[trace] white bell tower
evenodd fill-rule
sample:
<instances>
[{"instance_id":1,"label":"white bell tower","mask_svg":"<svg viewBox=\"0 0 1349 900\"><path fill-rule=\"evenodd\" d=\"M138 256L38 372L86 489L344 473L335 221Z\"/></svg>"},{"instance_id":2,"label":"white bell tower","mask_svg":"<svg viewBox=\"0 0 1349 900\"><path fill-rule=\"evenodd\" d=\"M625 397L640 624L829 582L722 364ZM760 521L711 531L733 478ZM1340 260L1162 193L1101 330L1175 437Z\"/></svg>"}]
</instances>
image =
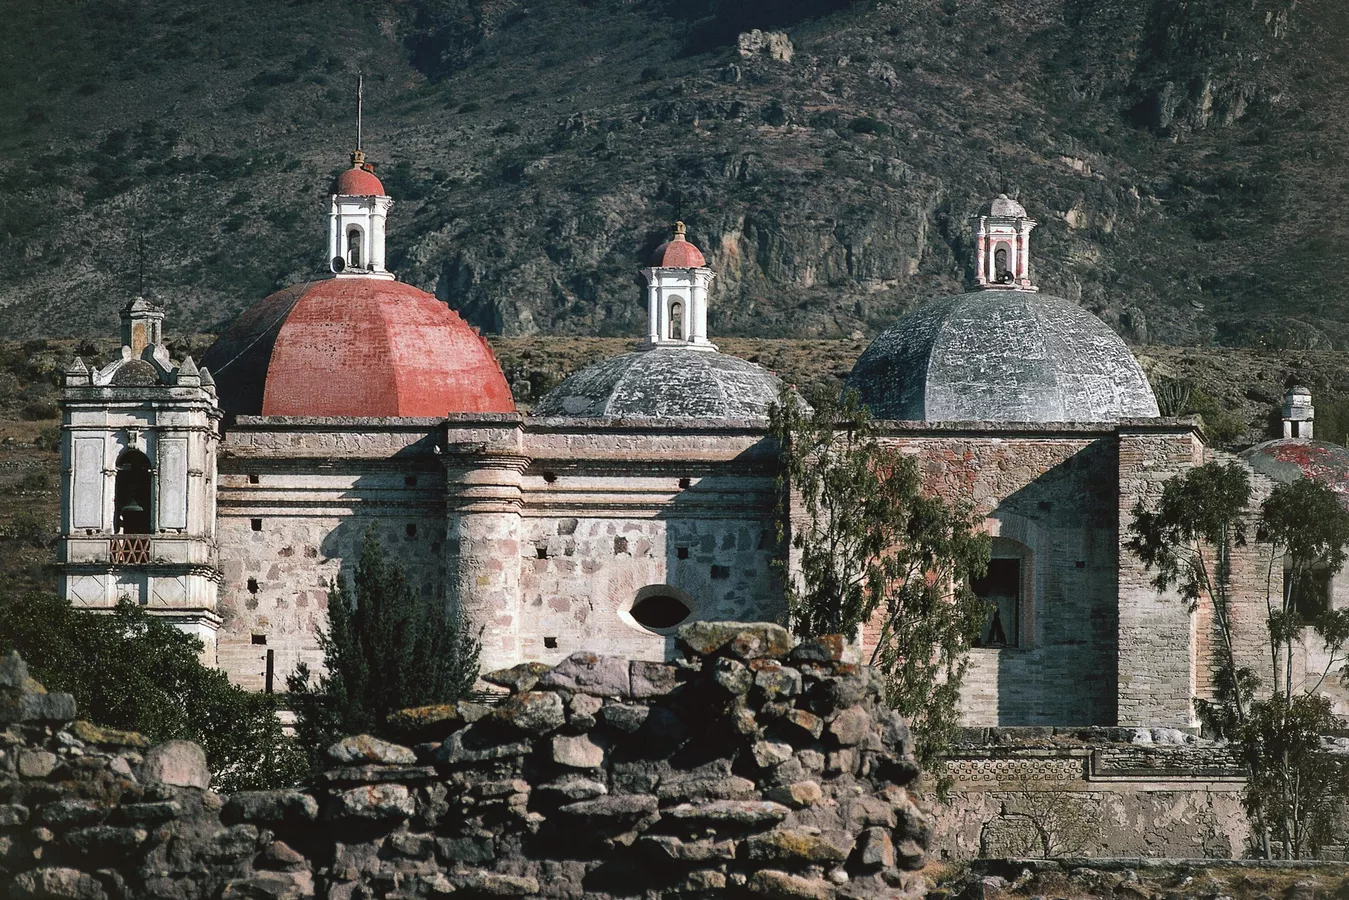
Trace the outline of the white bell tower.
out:
<instances>
[{"instance_id":1,"label":"white bell tower","mask_svg":"<svg viewBox=\"0 0 1349 900\"><path fill-rule=\"evenodd\" d=\"M976 289L996 290L1039 291L1031 281L1029 269L1029 243L1031 231L1039 224L1030 218L1022 205L1005 194L1001 194L971 220L976 240Z\"/></svg>"},{"instance_id":2,"label":"white bell tower","mask_svg":"<svg viewBox=\"0 0 1349 900\"><path fill-rule=\"evenodd\" d=\"M639 349L674 348L715 351L717 347L707 338L707 313L708 291L715 274L706 265L702 253L686 236L686 225L676 221L672 239L661 245L654 253L651 266L642 270L647 283L648 326L646 339Z\"/></svg>"},{"instance_id":3,"label":"white bell tower","mask_svg":"<svg viewBox=\"0 0 1349 900\"><path fill-rule=\"evenodd\" d=\"M331 201L329 254L331 270L339 277L359 277L393 279L394 275L386 269L385 240L387 214L393 203L360 149L351 154L352 167L339 175Z\"/></svg>"}]
</instances>

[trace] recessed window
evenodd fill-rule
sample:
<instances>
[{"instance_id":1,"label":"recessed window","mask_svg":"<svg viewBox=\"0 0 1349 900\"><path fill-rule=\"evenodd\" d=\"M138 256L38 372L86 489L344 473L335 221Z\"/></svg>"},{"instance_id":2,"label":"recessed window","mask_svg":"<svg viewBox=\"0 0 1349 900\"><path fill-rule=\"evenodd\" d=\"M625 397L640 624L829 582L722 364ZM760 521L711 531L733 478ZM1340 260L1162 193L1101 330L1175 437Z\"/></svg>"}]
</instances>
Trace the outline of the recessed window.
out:
<instances>
[{"instance_id":1,"label":"recessed window","mask_svg":"<svg viewBox=\"0 0 1349 900\"><path fill-rule=\"evenodd\" d=\"M259 590L259 584L256 578L250 578L247 579L247 589L250 594L257 594Z\"/></svg>"},{"instance_id":2,"label":"recessed window","mask_svg":"<svg viewBox=\"0 0 1349 900\"><path fill-rule=\"evenodd\" d=\"M679 479L679 487L682 489L688 489L691 485L691 478L687 477L683 477Z\"/></svg>"},{"instance_id":3,"label":"recessed window","mask_svg":"<svg viewBox=\"0 0 1349 900\"><path fill-rule=\"evenodd\" d=\"M1284 585L1285 601L1291 596L1294 611L1299 621L1304 624L1320 620L1332 607L1332 576L1326 569L1307 571L1303 573L1301 585L1294 585L1297 580L1292 571L1286 571Z\"/></svg>"},{"instance_id":4,"label":"recessed window","mask_svg":"<svg viewBox=\"0 0 1349 900\"><path fill-rule=\"evenodd\" d=\"M686 620L691 614L689 607L681 600L673 596L661 594L652 594L639 599L632 607L630 612L634 620L645 627L654 630L673 628Z\"/></svg>"},{"instance_id":5,"label":"recessed window","mask_svg":"<svg viewBox=\"0 0 1349 900\"><path fill-rule=\"evenodd\" d=\"M982 578L975 580L971 586L975 593L989 605L990 610L976 646L987 648L1017 647L1020 639L1019 630L1022 594L1022 560L1013 558L993 558L989 563L987 574Z\"/></svg>"},{"instance_id":6,"label":"recessed window","mask_svg":"<svg viewBox=\"0 0 1349 900\"><path fill-rule=\"evenodd\" d=\"M678 559L685 560L689 558L690 552L689 547L685 546L676 547L676 555Z\"/></svg>"},{"instance_id":7,"label":"recessed window","mask_svg":"<svg viewBox=\"0 0 1349 900\"><path fill-rule=\"evenodd\" d=\"M260 476L256 474L249 474L248 477L248 483L252 485L256 485L260 483Z\"/></svg>"},{"instance_id":8,"label":"recessed window","mask_svg":"<svg viewBox=\"0 0 1349 900\"><path fill-rule=\"evenodd\" d=\"M407 538L412 539L416 538L418 531L416 523L410 523L405 526L405 533Z\"/></svg>"},{"instance_id":9,"label":"recessed window","mask_svg":"<svg viewBox=\"0 0 1349 900\"><path fill-rule=\"evenodd\" d=\"M250 521L251 530L255 532L261 532L263 528L263 520L260 518L252 518Z\"/></svg>"},{"instance_id":10,"label":"recessed window","mask_svg":"<svg viewBox=\"0 0 1349 900\"><path fill-rule=\"evenodd\" d=\"M267 639L265 634L259 634L255 633L251 635L251 645L267 645Z\"/></svg>"},{"instance_id":11,"label":"recessed window","mask_svg":"<svg viewBox=\"0 0 1349 900\"><path fill-rule=\"evenodd\" d=\"M546 471L542 473L543 480L548 484L552 484L556 482L557 476L555 473Z\"/></svg>"},{"instance_id":12,"label":"recessed window","mask_svg":"<svg viewBox=\"0 0 1349 900\"><path fill-rule=\"evenodd\" d=\"M720 565L713 565L711 568L711 578L718 580L729 579L730 575L730 569L728 566Z\"/></svg>"},{"instance_id":13,"label":"recessed window","mask_svg":"<svg viewBox=\"0 0 1349 900\"><path fill-rule=\"evenodd\" d=\"M536 547L536 559L548 559L548 551L546 546L541 545Z\"/></svg>"},{"instance_id":14,"label":"recessed window","mask_svg":"<svg viewBox=\"0 0 1349 900\"><path fill-rule=\"evenodd\" d=\"M553 636L544 636L544 645L546 649L556 649L558 645L557 637Z\"/></svg>"}]
</instances>

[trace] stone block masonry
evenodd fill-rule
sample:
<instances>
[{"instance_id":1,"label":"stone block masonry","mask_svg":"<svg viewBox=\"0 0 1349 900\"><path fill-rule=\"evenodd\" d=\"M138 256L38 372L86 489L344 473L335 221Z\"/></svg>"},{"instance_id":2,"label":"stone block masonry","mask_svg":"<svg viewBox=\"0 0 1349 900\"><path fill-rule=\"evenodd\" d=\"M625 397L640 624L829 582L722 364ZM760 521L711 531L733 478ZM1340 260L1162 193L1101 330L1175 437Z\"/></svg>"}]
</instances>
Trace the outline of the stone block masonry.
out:
<instances>
[{"instance_id":1,"label":"stone block masonry","mask_svg":"<svg viewBox=\"0 0 1349 900\"><path fill-rule=\"evenodd\" d=\"M488 676L513 690L500 705L459 704L404 711L393 722L405 746L359 735L328 750L334 767L303 788L219 797L209 790L201 750L182 741L147 749L145 739L70 722L75 708L68 695L37 693L17 655L0 664L0 881L15 899L105 900L250 898L352 900L377 897L702 898L857 900L923 897L922 868L931 827L909 791L918 774L905 721L881 704L881 682L873 671L840 661L841 641L794 644L779 625L698 622L678 633L681 660L665 663L575 653L553 668L529 664Z\"/></svg>"}]
</instances>

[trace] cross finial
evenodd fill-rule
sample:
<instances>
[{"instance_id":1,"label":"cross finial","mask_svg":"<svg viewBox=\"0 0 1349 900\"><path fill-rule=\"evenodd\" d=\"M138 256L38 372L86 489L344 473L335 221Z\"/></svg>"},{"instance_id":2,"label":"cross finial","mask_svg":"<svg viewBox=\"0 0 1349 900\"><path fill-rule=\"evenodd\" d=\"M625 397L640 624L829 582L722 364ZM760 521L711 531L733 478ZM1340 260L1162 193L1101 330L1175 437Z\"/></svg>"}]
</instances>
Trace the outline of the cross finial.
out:
<instances>
[{"instance_id":1,"label":"cross finial","mask_svg":"<svg viewBox=\"0 0 1349 900\"><path fill-rule=\"evenodd\" d=\"M356 123L357 136L356 137L356 152L363 152L362 120L363 114L363 73L358 72L357 108Z\"/></svg>"},{"instance_id":2,"label":"cross finial","mask_svg":"<svg viewBox=\"0 0 1349 900\"><path fill-rule=\"evenodd\" d=\"M138 289L137 296L144 297L145 291L145 253L143 232L137 234L138 272Z\"/></svg>"}]
</instances>

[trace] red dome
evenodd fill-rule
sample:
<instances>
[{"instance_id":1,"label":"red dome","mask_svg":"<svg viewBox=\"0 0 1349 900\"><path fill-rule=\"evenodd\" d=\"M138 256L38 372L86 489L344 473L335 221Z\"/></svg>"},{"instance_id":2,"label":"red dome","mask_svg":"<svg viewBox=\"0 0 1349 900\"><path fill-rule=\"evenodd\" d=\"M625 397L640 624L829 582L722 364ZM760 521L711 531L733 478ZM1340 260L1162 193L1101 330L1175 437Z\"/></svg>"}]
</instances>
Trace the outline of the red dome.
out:
<instances>
[{"instance_id":1,"label":"red dome","mask_svg":"<svg viewBox=\"0 0 1349 900\"><path fill-rule=\"evenodd\" d=\"M335 193L340 195L357 196L381 196L385 194L383 186L379 179L369 169L358 166L354 166L344 171L338 176L335 187Z\"/></svg>"},{"instance_id":2,"label":"red dome","mask_svg":"<svg viewBox=\"0 0 1349 900\"><path fill-rule=\"evenodd\" d=\"M246 311L212 347L201 362L214 374L223 410L230 414L321 417L439 417L454 413L503 413L515 411L511 392L488 343L443 302L414 287L390 280L357 277L339 278L291 286L273 294Z\"/></svg>"},{"instance_id":3,"label":"red dome","mask_svg":"<svg viewBox=\"0 0 1349 900\"><path fill-rule=\"evenodd\" d=\"M684 223L678 222L675 227L673 238L658 247L652 257L652 267L700 268L705 266L704 256L697 247L686 239Z\"/></svg>"}]
</instances>

